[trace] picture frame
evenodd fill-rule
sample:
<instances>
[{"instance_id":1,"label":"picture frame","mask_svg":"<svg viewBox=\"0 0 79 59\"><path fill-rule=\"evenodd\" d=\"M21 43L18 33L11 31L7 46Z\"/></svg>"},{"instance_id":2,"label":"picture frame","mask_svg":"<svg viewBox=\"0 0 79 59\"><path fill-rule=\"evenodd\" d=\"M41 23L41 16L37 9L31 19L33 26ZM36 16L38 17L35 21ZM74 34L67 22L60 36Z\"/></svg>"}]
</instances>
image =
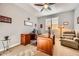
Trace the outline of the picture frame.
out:
<instances>
[{"instance_id":1,"label":"picture frame","mask_svg":"<svg viewBox=\"0 0 79 59\"><path fill-rule=\"evenodd\" d=\"M0 15L0 22L8 23L12 23L12 18L5 16Z\"/></svg>"},{"instance_id":2,"label":"picture frame","mask_svg":"<svg viewBox=\"0 0 79 59\"><path fill-rule=\"evenodd\" d=\"M77 24L79 24L79 17L77 17Z\"/></svg>"},{"instance_id":3,"label":"picture frame","mask_svg":"<svg viewBox=\"0 0 79 59\"><path fill-rule=\"evenodd\" d=\"M70 22L67 21L63 22L63 25L68 25L69 23Z\"/></svg>"},{"instance_id":4,"label":"picture frame","mask_svg":"<svg viewBox=\"0 0 79 59\"><path fill-rule=\"evenodd\" d=\"M43 24L40 24L40 28L43 28Z\"/></svg>"},{"instance_id":5,"label":"picture frame","mask_svg":"<svg viewBox=\"0 0 79 59\"><path fill-rule=\"evenodd\" d=\"M32 26L34 24L32 22L24 20L24 25L27 26Z\"/></svg>"}]
</instances>

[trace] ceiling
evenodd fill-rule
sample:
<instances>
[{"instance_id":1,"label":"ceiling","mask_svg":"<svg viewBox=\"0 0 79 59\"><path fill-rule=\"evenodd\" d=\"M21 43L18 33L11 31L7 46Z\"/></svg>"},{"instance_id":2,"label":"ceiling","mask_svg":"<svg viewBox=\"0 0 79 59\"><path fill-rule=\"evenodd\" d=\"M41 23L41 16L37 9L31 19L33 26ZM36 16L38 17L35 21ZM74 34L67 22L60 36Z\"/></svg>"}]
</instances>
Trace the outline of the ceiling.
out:
<instances>
[{"instance_id":1,"label":"ceiling","mask_svg":"<svg viewBox=\"0 0 79 59\"><path fill-rule=\"evenodd\" d=\"M43 8L39 6L36 6L32 3L24 4L26 3L22 3L18 4L15 4L21 7L31 13L36 16L42 16L54 14L63 12L73 10L79 5L78 3L54 3L56 4L49 6L53 9L51 11L49 10L45 10L41 12L39 11Z\"/></svg>"},{"instance_id":2,"label":"ceiling","mask_svg":"<svg viewBox=\"0 0 79 59\"><path fill-rule=\"evenodd\" d=\"M41 12L39 11L43 8L39 6L35 6L34 4L30 4L37 12L38 10L38 12L41 16L54 14L57 13L68 11L75 9L79 4L75 3L56 3L56 4L49 6L52 8L51 12L50 10L45 10Z\"/></svg>"}]
</instances>

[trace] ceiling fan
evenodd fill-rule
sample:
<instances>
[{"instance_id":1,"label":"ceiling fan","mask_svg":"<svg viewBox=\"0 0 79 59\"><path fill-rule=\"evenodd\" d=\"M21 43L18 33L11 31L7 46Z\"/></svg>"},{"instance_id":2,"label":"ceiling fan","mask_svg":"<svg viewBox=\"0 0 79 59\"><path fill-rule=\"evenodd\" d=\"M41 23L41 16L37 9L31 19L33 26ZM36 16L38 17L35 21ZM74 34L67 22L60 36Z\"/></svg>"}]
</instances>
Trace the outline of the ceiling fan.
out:
<instances>
[{"instance_id":1,"label":"ceiling fan","mask_svg":"<svg viewBox=\"0 0 79 59\"><path fill-rule=\"evenodd\" d=\"M52 10L49 6L53 5L54 4L56 3L40 3L38 4L33 4L36 6L42 6L42 9L40 10L41 12L45 9Z\"/></svg>"}]
</instances>

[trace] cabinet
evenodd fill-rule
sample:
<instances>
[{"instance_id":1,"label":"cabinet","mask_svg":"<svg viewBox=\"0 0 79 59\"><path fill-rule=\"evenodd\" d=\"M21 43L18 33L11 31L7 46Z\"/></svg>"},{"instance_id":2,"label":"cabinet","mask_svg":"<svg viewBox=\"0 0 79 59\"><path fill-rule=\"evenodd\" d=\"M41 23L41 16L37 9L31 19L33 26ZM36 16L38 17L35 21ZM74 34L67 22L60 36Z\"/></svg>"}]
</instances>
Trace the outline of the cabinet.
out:
<instances>
[{"instance_id":1,"label":"cabinet","mask_svg":"<svg viewBox=\"0 0 79 59\"><path fill-rule=\"evenodd\" d=\"M50 55L53 55L53 44L52 39L48 38L40 37L38 37L37 42L37 48L38 50Z\"/></svg>"},{"instance_id":2,"label":"cabinet","mask_svg":"<svg viewBox=\"0 0 79 59\"><path fill-rule=\"evenodd\" d=\"M24 45L30 44L30 34L21 34L21 44Z\"/></svg>"}]
</instances>

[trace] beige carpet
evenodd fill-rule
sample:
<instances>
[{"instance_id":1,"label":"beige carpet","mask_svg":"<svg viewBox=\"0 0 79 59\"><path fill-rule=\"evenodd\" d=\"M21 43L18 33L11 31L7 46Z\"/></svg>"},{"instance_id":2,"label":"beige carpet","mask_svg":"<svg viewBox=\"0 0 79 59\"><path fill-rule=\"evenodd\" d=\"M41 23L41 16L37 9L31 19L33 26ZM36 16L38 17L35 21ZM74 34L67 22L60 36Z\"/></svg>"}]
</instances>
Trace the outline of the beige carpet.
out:
<instances>
[{"instance_id":1,"label":"beige carpet","mask_svg":"<svg viewBox=\"0 0 79 59\"><path fill-rule=\"evenodd\" d=\"M7 51L3 52L1 56L48 56L48 55L42 52L36 50L38 49L34 46L29 44L25 46L21 45L15 47L10 49Z\"/></svg>"},{"instance_id":2,"label":"beige carpet","mask_svg":"<svg viewBox=\"0 0 79 59\"><path fill-rule=\"evenodd\" d=\"M59 40L61 39L57 38L56 38L55 42L54 51L53 55L56 56L79 56L79 50L76 50L68 47L62 46L61 45Z\"/></svg>"},{"instance_id":3,"label":"beige carpet","mask_svg":"<svg viewBox=\"0 0 79 59\"><path fill-rule=\"evenodd\" d=\"M11 49L10 49L2 54L2 56L48 56L48 55L42 52L36 50L38 49L34 46L29 44L29 45L24 46L22 45L17 46ZM53 54L55 56L79 56L79 50L76 50L68 47L62 46L61 45L59 40L61 39L57 38L56 37L55 42Z\"/></svg>"}]
</instances>

